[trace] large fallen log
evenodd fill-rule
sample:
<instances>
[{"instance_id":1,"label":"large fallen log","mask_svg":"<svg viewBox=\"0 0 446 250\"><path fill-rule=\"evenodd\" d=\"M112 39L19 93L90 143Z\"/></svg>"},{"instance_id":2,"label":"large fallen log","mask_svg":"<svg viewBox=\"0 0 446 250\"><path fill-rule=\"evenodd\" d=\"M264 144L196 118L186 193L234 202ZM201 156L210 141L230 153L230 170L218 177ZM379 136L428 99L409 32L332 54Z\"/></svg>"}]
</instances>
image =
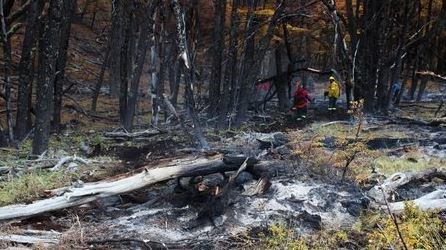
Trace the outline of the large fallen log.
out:
<instances>
[{"instance_id":1,"label":"large fallen log","mask_svg":"<svg viewBox=\"0 0 446 250\"><path fill-rule=\"evenodd\" d=\"M217 156L210 158L189 159L173 162L150 169L146 168L140 173L116 180L112 180L90 183L86 183L76 187L72 187L62 188L52 193L56 196L46 199L37 201L30 204L22 204L0 207L0 220L4 220L16 218L31 217L43 213L85 204L96 200L97 199L121 194L140 189L153 184L164 181L181 177L190 177L237 170L241 165L230 164L226 164L222 156Z\"/></svg>"},{"instance_id":2,"label":"large fallen log","mask_svg":"<svg viewBox=\"0 0 446 250\"><path fill-rule=\"evenodd\" d=\"M439 210L443 211L446 210L446 190L439 190L432 192L412 201L417 207L424 211L431 210ZM405 207L405 202L400 202L388 203L390 211L395 214L399 214L403 212ZM385 209L384 207L383 205L383 209Z\"/></svg>"}]
</instances>

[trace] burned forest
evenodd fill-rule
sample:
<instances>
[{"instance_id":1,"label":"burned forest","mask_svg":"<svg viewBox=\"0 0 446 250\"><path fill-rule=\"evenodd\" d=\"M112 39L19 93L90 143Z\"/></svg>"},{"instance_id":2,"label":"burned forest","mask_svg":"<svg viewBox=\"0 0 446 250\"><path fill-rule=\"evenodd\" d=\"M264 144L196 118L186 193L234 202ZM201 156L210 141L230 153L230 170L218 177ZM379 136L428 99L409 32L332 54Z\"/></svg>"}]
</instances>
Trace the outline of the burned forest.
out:
<instances>
[{"instance_id":1,"label":"burned forest","mask_svg":"<svg viewBox=\"0 0 446 250\"><path fill-rule=\"evenodd\" d=\"M0 0L0 249L357 249L446 249L446 0L27 0Z\"/></svg>"}]
</instances>

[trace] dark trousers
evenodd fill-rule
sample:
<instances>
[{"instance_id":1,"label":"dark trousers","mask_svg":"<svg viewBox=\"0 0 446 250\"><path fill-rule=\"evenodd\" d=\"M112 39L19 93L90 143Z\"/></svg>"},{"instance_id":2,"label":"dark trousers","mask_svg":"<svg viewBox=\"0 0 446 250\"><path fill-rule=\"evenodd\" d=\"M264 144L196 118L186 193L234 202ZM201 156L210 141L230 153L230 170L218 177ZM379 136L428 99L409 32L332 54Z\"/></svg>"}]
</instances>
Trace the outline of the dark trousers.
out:
<instances>
[{"instance_id":1,"label":"dark trousers","mask_svg":"<svg viewBox=\"0 0 446 250\"><path fill-rule=\"evenodd\" d=\"M306 117L308 108L306 107L302 107L304 108L297 109L295 113L295 117L298 118L302 118Z\"/></svg>"},{"instance_id":2,"label":"dark trousers","mask_svg":"<svg viewBox=\"0 0 446 250\"><path fill-rule=\"evenodd\" d=\"M336 110L336 106L337 98L331 97L329 97L329 103L328 110Z\"/></svg>"}]
</instances>

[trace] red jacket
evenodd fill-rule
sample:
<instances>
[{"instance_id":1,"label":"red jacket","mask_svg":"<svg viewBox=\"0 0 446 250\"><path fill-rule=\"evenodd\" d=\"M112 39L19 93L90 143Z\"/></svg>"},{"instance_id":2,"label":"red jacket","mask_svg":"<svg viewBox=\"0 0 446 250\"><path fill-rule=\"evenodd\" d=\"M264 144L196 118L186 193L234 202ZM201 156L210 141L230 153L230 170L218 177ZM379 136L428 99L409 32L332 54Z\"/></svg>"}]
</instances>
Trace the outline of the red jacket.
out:
<instances>
[{"instance_id":1,"label":"red jacket","mask_svg":"<svg viewBox=\"0 0 446 250\"><path fill-rule=\"evenodd\" d=\"M296 109L301 109L307 107L310 97L308 91L306 90L302 87L298 87L294 95L294 104L293 108Z\"/></svg>"}]
</instances>

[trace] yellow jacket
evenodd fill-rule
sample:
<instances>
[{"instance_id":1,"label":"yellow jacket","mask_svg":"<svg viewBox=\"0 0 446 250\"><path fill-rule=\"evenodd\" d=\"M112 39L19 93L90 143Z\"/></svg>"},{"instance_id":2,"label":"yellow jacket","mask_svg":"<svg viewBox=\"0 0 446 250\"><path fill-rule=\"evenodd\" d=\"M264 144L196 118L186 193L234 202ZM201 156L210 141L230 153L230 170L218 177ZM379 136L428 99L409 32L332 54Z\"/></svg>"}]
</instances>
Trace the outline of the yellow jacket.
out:
<instances>
[{"instance_id":1,"label":"yellow jacket","mask_svg":"<svg viewBox=\"0 0 446 250\"><path fill-rule=\"evenodd\" d=\"M335 81L331 81L326 91L328 92L328 97L331 98L339 98L340 96L340 84Z\"/></svg>"}]
</instances>

